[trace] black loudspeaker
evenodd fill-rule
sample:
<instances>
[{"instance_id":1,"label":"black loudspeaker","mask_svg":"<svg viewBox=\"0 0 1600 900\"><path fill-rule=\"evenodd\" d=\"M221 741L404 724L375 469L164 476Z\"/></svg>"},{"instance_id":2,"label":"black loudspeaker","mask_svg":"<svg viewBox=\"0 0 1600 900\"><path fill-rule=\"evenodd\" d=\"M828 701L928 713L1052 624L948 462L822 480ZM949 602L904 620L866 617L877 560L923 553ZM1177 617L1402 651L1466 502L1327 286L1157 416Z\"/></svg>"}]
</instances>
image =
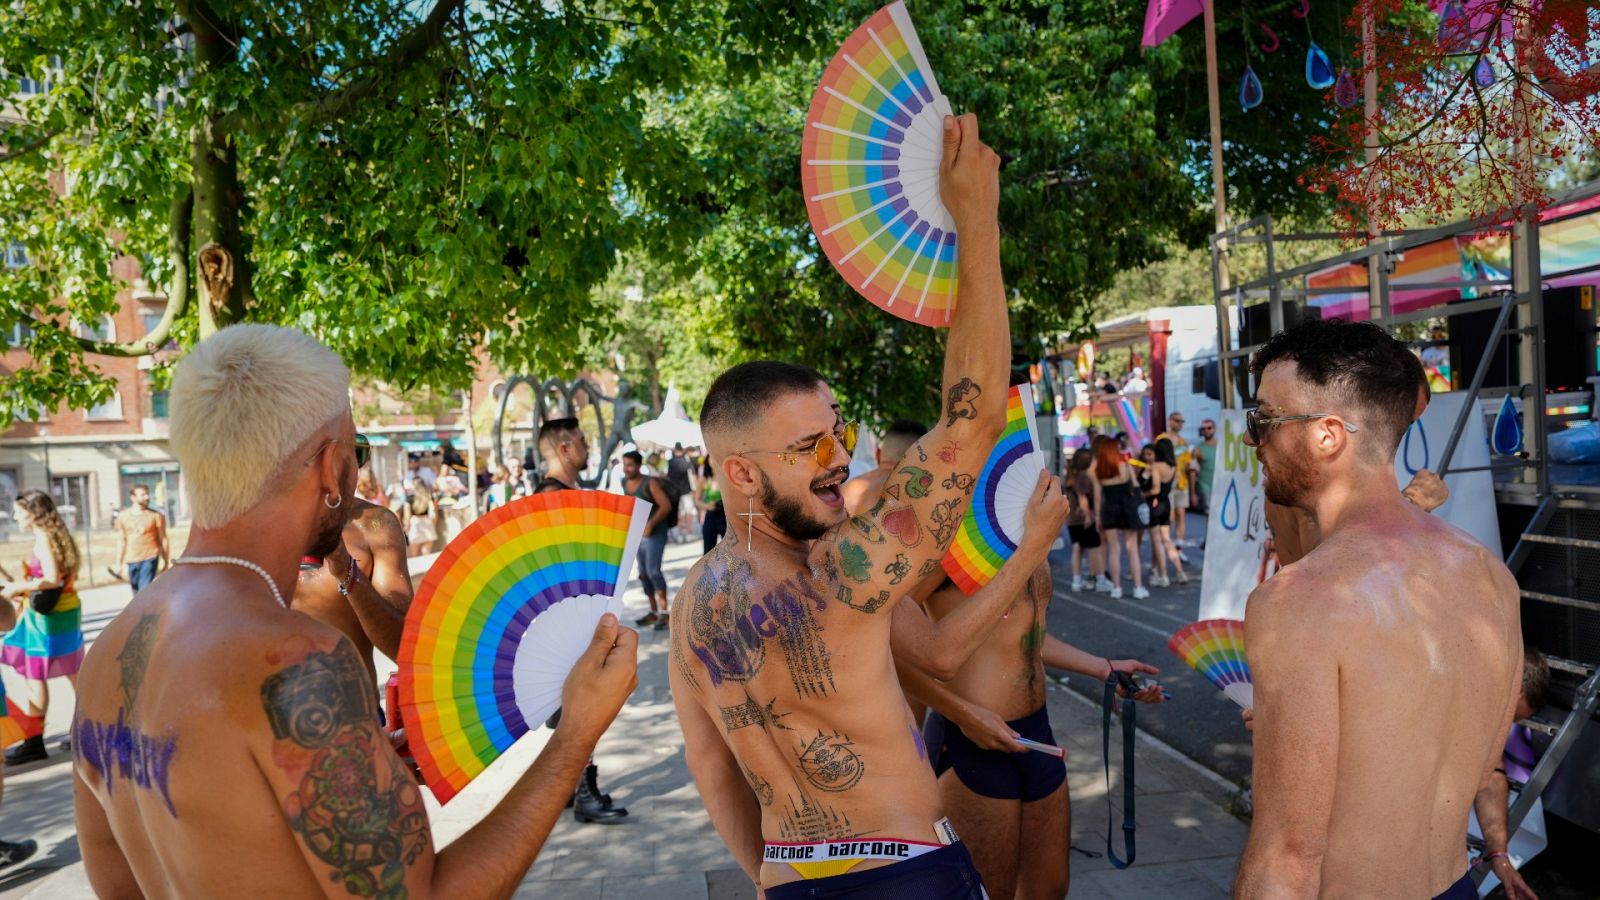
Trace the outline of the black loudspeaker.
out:
<instances>
[{"instance_id":1,"label":"black loudspeaker","mask_svg":"<svg viewBox=\"0 0 1600 900\"><path fill-rule=\"evenodd\" d=\"M1545 290L1543 307L1546 356L1546 386L1548 391L1575 391L1588 389L1587 379L1596 375L1597 357L1596 347L1597 335L1596 288L1590 285Z\"/></svg>"},{"instance_id":2,"label":"black loudspeaker","mask_svg":"<svg viewBox=\"0 0 1600 900\"><path fill-rule=\"evenodd\" d=\"M1261 303L1240 309L1239 347L1254 347L1265 343L1274 333L1271 328L1270 303ZM1294 328L1305 316L1305 307L1301 302L1283 301L1282 305L1285 329Z\"/></svg>"},{"instance_id":3,"label":"black loudspeaker","mask_svg":"<svg viewBox=\"0 0 1600 900\"><path fill-rule=\"evenodd\" d=\"M1572 391L1587 389L1587 379L1597 373L1597 321L1595 287L1586 285L1549 289L1543 292L1544 348L1545 380L1548 391ZM1449 321L1449 340L1453 387L1467 388L1482 358L1499 311L1487 310L1453 317ZM1491 357L1483 385L1487 387L1508 387L1520 385L1530 380L1521 370L1518 348L1521 336L1503 334ZM1519 311L1508 327L1518 327Z\"/></svg>"}]
</instances>

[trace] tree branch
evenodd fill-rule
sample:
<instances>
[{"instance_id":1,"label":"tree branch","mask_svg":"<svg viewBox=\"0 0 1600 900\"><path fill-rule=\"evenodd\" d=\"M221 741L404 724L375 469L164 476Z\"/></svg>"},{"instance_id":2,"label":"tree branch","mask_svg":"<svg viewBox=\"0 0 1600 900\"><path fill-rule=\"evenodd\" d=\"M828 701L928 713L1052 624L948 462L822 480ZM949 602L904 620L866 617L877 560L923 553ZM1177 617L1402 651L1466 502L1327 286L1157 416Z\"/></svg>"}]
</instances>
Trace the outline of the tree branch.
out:
<instances>
[{"instance_id":1,"label":"tree branch","mask_svg":"<svg viewBox=\"0 0 1600 900\"><path fill-rule=\"evenodd\" d=\"M47 131L31 141L15 148L8 148L0 153L0 163L10 162L43 148L54 138L63 132L64 128L58 127Z\"/></svg>"},{"instance_id":2,"label":"tree branch","mask_svg":"<svg viewBox=\"0 0 1600 900\"><path fill-rule=\"evenodd\" d=\"M376 94L386 79L403 71L422 58L439 43L450 18L464 0L438 0L427 17L410 32L394 44L387 55L370 65L370 74L324 96L313 103L301 104L295 108L295 112L310 120L337 118L349 112L358 102Z\"/></svg>"},{"instance_id":3,"label":"tree branch","mask_svg":"<svg viewBox=\"0 0 1600 900\"><path fill-rule=\"evenodd\" d=\"M237 23L226 20L212 8L206 0L175 0L175 5L179 13L185 20L191 31L195 31L197 38L209 31L221 37L237 47L243 31ZM192 27L197 23L204 26L197 31Z\"/></svg>"},{"instance_id":4,"label":"tree branch","mask_svg":"<svg viewBox=\"0 0 1600 900\"><path fill-rule=\"evenodd\" d=\"M167 303L159 322L148 334L137 340L125 342L105 342L76 337L77 344L86 352L119 357L151 356L165 345L175 322L185 311L189 294L189 274L188 251L190 241L193 204L193 191L187 184L174 197L169 216L169 258L173 271L167 294Z\"/></svg>"}]
</instances>

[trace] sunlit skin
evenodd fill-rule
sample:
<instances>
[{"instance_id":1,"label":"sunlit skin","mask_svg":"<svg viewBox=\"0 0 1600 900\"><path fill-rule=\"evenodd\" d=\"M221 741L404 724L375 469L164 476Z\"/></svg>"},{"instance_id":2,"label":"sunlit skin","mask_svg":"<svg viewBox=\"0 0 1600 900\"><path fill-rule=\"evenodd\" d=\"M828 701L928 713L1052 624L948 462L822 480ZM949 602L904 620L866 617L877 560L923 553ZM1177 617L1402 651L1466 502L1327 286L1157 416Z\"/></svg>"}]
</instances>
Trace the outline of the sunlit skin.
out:
<instances>
[{"instance_id":1,"label":"sunlit skin","mask_svg":"<svg viewBox=\"0 0 1600 900\"><path fill-rule=\"evenodd\" d=\"M1256 589L1248 600L1245 644L1255 684L1253 824L1234 890L1238 898L1270 898L1386 896L1433 897L1466 872L1466 809L1498 762L1520 675L1521 640L1516 584L1498 558L1465 534L1409 503L1393 484L1393 448L1364 444L1378 439L1371 428L1350 434L1344 423L1361 424L1361 410L1299 378L1293 361L1278 361L1266 368L1257 394L1263 411L1272 416L1325 412L1331 416L1274 427L1256 450L1270 496L1309 515L1321 537L1311 550Z\"/></svg>"}]
</instances>

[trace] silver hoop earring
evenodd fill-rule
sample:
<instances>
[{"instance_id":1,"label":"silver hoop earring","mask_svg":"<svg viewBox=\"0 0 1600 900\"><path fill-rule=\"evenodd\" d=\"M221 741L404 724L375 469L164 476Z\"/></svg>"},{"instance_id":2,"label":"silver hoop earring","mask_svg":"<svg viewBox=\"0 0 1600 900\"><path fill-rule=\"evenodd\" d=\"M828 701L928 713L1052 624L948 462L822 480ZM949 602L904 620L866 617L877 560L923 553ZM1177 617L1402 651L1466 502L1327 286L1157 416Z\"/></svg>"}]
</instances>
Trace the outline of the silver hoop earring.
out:
<instances>
[{"instance_id":1,"label":"silver hoop earring","mask_svg":"<svg viewBox=\"0 0 1600 900\"><path fill-rule=\"evenodd\" d=\"M342 504L343 497L340 495L336 502L329 503L329 498L333 496L330 492L329 494L325 494L324 501L326 507L331 510L338 509Z\"/></svg>"}]
</instances>

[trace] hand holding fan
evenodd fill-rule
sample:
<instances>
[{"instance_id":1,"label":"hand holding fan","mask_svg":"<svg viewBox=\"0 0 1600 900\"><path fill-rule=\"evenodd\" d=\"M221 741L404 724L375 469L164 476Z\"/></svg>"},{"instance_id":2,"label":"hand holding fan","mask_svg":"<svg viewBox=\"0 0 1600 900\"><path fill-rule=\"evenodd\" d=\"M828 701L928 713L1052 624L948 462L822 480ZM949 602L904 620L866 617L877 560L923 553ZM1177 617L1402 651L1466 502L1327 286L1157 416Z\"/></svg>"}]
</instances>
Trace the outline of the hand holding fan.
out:
<instances>
[{"instance_id":1,"label":"hand holding fan","mask_svg":"<svg viewBox=\"0 0 1600 900\"><path fill-rule=\"evenodd\" d=\"M942 561L944 570L965 594L971 595L990 581L1015 552L1024 532L1024 515L1045 464L1036 430L1032 388L1026 384L1013 387L1008 398L1006 423L1000 438L977 478L970 503L954 541Z\"/></svg>"},{"instance_id":2,"label":"hand holding fan","mask_svg":"<svg viewBox=\"0 0 1600 900\"><path fill-rule=\"evenodd\" d=\"M511 502L476 520L453 539L425 576L407 617L400 655L401 716L423 777L441 803L448 801L523 734L544 721L559 706L564 680L590 641L599 618L607 611L622 614L622 596L652 504L630 496L571 490L534 495Z\"/></svg>"},{"instance_id":3,"label":"hand holding fan","mask_svg":"<svg viewBox=\"0 0 1600 900\"><path fill-rule=\"evenodd\" d=\"M955 304L957 247L954 221L941 200L939 179L943 150L943 117L951 114L903 3L897 1L880 10L849 37L826 69L808 111L802 149L802 178L809 218L824 253L847 282L870 301L899 317L930 325L948 325Z\"/></svg>"},{"instance_id":4,"label":"hand holding fan","mask_svg":"<svg viewBox=\"0 0 1600 900\"><path fill-rule=\"evenodd\" d=\"M1209 619L1191 623L1172 636L1168 642L1169 649L1191 667L1202 674L1228 697L1242 708L1253 707L1253 684L1244 651L1243 622L1235 619Z\"/></svg>"}]
</instances>

